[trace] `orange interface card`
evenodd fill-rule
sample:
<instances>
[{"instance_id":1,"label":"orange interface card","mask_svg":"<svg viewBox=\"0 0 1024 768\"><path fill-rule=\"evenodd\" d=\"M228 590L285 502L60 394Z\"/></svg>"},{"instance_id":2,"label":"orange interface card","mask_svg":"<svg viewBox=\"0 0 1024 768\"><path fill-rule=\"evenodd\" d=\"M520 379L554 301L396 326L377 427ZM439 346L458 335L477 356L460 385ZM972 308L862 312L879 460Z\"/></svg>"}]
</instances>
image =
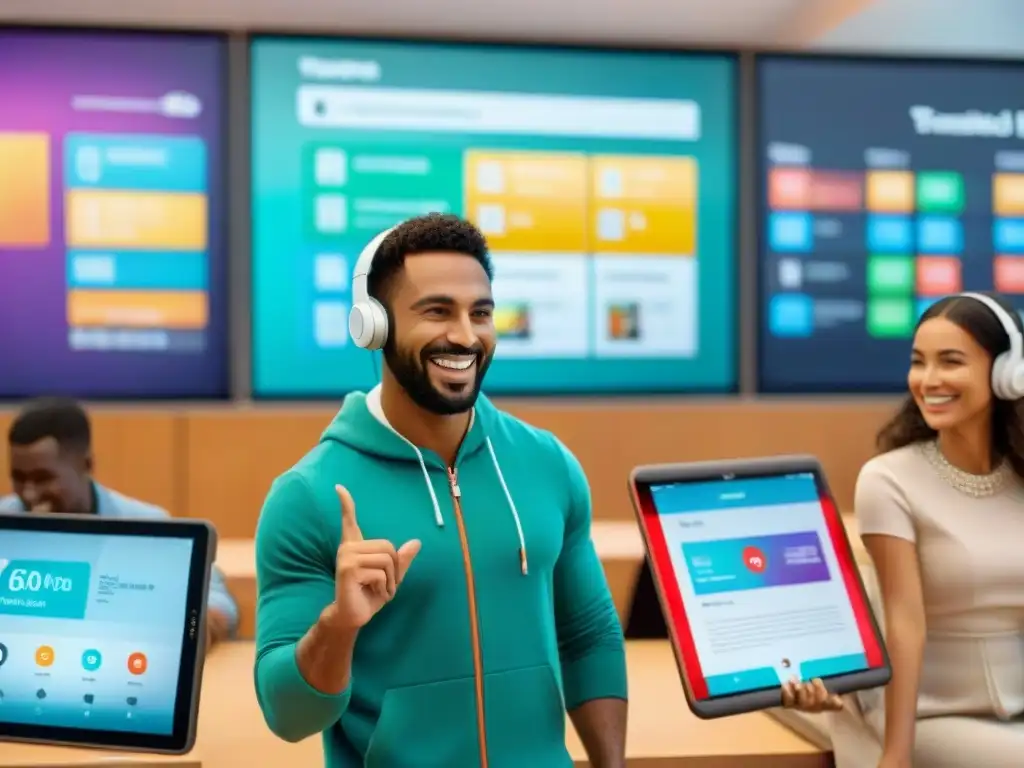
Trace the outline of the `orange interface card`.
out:
<instances>
[{"instance_id":1,"label":"orange interface card","mask_svg":"<svg viewBox=\"0 0 1024 768\"><path fill-rule=\"evenodd\" d=\"M0 133L0 248L36 248L48 246L50 240L50 140L46 133Z\"/></svg>"}]
</instances>

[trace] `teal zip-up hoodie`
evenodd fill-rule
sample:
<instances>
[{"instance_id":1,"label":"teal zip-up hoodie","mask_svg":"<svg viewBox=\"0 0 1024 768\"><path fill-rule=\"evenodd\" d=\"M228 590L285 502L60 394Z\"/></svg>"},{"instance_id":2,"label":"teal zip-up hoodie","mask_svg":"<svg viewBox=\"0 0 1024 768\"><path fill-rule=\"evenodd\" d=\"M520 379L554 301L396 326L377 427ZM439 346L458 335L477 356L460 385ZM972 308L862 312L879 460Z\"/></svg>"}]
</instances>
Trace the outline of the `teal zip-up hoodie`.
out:
<instances>
[{"instance_id":1,"label":"teal zip-up hoodie","mask_svg":"<svg viewBox=\"0 0 1024 768\"><path fill-rule=\"evenodd\" d=\"M451 475L438 455L414 447L386 424L376 391L349 395L318 445L272 485L255 535L258 591L255 681L258 699L268 725L281 738L294 742L322 731L326 767L337 768L472 768L481 764L481 740L485 744L489 768L569 768L572 764L565 745L565 712L596 698L627 698L623 635L591 537L590 495L582 467L556 438L499 411L482 395ZM395 597L361 630L355 646L351 684L341 695L324 695L307 685L296 665L296 645L334 598L336 553L341 540L341 512L334 486L341 483L351 492L364 538L390 540L396 547L415 538L423 543ZM475 612L471 610L470 585L475 595Z\"/></svg>"}]
</instances>

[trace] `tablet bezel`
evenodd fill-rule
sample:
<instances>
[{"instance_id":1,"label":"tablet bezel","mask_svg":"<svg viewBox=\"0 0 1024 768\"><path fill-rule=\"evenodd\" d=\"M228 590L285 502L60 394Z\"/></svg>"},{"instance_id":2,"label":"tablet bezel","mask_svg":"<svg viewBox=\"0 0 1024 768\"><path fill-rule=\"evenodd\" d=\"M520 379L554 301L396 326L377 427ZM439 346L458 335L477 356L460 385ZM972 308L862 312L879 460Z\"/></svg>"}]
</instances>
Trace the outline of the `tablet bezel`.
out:
<instances>
[{"instance_id":1,"label":"tablet bezel","mask_svg":"<svg viewBox=\"0 0 1024 768\"><path fill-rule=\"evenodd\" d=\"M676 464L648 465L637 467L630 473L629 484L634 510L644 543L645 554L666 624L688 704L694 714L704 720L782 706L781 685L733 694L704 698L696 698L687 671L687 655L691 655L699 667L699 657L693 642L686 602L673 574L663 574L653 554L648 529L648 519L657 517L651 492L651 485L710 481L809 473L814 474L830 535L848 588L854 585L881 653L882 665L864 670L823 678L824 685L831 693L842 694L886 685L891 677L891 666L884 639L873 611L847 533L820 463L815 457L806 454L754 459L742 459ZM673 590L682 610L682 626L677 626L666 589ZM672 586L666 587L665 578L671 578Z\"/></svg>"},{"instance_id":2,"label":"tablet bezel","mask_svg":"<svg viewBox=\"0 0 1024 768\"><path fill-rule=\"evenodd\" d=\"M0 740L178 755L188 754L194 746L203 666L206 649L207 595L217 542L215 529L204 521L175 518L161 519L138 519L98 517L93 515L33 514L0 514L0 531L35 531L44 533L131 537L188 538L193 542L182 637L182 649L175 701L174 724L170 735L51 726L40 726L0 721Z\"/></svg>"}]
</instances>

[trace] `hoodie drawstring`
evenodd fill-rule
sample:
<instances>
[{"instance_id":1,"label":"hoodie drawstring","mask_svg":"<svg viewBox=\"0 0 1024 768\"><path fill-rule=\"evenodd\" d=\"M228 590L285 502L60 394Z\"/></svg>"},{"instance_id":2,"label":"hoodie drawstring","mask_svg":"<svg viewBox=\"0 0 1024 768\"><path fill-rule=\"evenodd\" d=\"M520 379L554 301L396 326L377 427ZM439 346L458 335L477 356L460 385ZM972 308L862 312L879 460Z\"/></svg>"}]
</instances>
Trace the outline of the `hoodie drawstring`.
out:
<instances>
[{"instance_id":1,"label":"hoodie drawstring","mask_svg":"<svg viewBox=\"0 0 1024 768\"><path fill-rule=\"evenodd\" d=\"M528 575L528 560L524 533L517 509L504 477L490 438L485 438L485 440L491 460L515 524L519 543L519 559L523 576ZM433 507L436 524L440 527L444 527L444 519L437 495L431 482L427 466L422 453L419 448L409 441L405 441L415 452L428 489Z\"/></svg>"},{"instance_id":2,"label":"hoodie drawstring","mask_svg":"<svg viewBox=\"0 0 1024 768\"><path fill-rule=\"evenodd\" d=\"M427 467L422 454L419 448L409 441L406 441L416 453L431 499L433 505L435 520L439 527L444 527L444 520L437 496L432 484Z\"/></svg>"},{"instance_id":3,"label":"hoodie drawstring","mask_svg":"<svg viewBox=\"0 0 1024 768\"><path fill-rule=\"evenodd\" d=\"M519 553L522 573L524 576L528 575L528 565L526 545L524 534L520 519L513 499L508 488L495 453L493 446L489 437L485 438L492 462L513 517L519 540L520 548Z\"/></svg>"}]
</instances>

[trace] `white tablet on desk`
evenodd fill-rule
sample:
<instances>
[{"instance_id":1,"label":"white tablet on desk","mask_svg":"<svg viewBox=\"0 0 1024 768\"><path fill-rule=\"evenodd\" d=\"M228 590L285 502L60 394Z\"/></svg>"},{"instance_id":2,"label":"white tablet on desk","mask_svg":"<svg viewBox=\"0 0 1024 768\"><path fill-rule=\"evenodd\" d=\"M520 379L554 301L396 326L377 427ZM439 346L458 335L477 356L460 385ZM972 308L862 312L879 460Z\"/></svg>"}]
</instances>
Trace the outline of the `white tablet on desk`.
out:
<instances>
[{"instance_id":1,"label":"white tablet on desk","mask_svg":"<svg viewBox=\"0 0 1024 768\"><path fill-rule=\"evenodd\" d=\"M888 657L840 516L829 491L820 464L812 457L793 457L637 467L631 475L630 485L650 567L692 711L700 717L709 718L780 706L782 684L792 677L802 680L821 678L831 692L840 693L886 685L891 675Z\"/></svg>"},{"instance_id":2,"label":"white tablet on desk","mask_svg":"<svg viewBox=\"0 0 1024 768\"><path fill-rule=\"evenodd\" d=\"M188 520L144 521L50 514L0 515L0 739L180 754L190 751L194 743L205 638L206 596L216 542L214 530L204 522Z\"/></svg>"}]
</instances>

